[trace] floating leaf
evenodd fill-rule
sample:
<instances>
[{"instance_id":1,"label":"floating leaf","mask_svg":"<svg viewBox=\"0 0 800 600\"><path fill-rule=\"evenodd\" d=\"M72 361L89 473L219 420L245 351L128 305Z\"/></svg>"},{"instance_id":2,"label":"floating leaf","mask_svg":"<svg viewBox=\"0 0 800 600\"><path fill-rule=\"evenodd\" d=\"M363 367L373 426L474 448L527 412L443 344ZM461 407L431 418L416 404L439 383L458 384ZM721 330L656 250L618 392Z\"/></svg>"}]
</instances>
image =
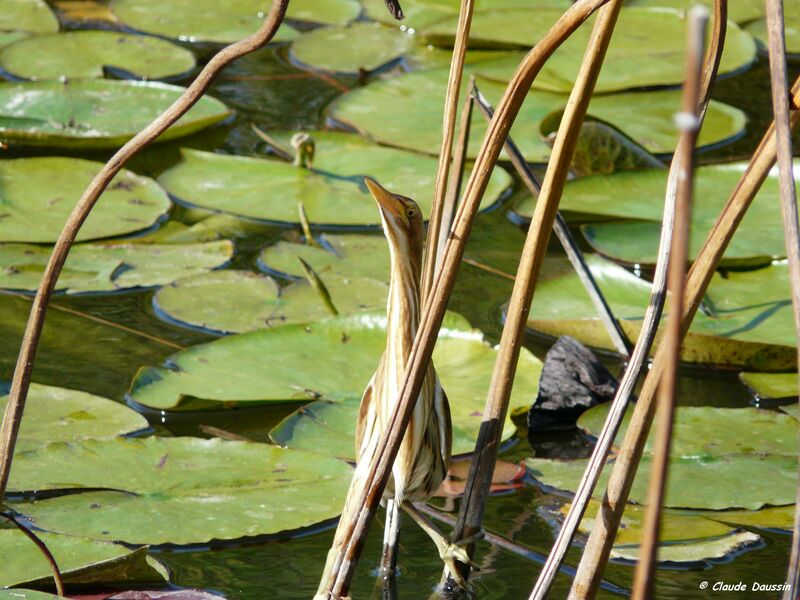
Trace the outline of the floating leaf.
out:
<instances>
[{"instance_id":1,"label":"floating leaf","mask_svg":"<svg viewBox=\"0 0 800 600\"><path fill-rule=\"evenodd\" d=\"M194 55L189 51L157 38L110 31L99 31L83 30L41 35L27 38L5 47L0 51L0 67L18 77L28 79L56 79L60 77L79 78L103 78L105 67L113 67L146 79L158 79L185 74L195 67Z\"/></svg>"},{"instance_id":2,"label":"floating leaf","mask_svg":"<svg viewBox=\"0 0 800 600\"><path fill-rule=\"evenodd\" d=\"M102 164L81 159L57 157L43 157L0 161L0 241L14 241L44 243L55 242L67 218L86 187L101 168ZM148 228L169 209L170 203L166 193L152 180L123 169L115 178L104 193L103 200L95 207L78 234L78 241L121 235ZM3 266L8 266L7 260L2 258Z\"/></svg>"},{"instance_id":3,"label":"floating leaf","mask_svg":"<svg viewBox=\"0 0 800 600\"><path fill-rule=\"evenodd\" d=\"M270 278L243 271L216 271L178 280L157 292L153 300L157 310L170 319L191 326L222 333L238 333L291 323L303 323L327 318L331 315L316 290L305 280L297 281L282 289ZM345 278L327 273L323 280L340 315L347 315L359 312L374 312L385 306L388 288L381 282L364 278Z\"/></svg>"},{"instance_id":4,"label":"floating leaf","mask_svg":"<svg viewBox=\"0 0 800 600\"><path fill-rule=\"evenodd\" d=\"M46 2L42 0L0 0L0 31L23 31L35 33L47 33L59 31L59 24L57 18L51 11Z\"/></svg>"},{"instance_id":5,"label":"floating leaf","mask_svg":"<svg viewBox=\"0 0 800 600\"><path fill-rule=\"evenodd\" d=\"M293 60L312 67L333 72L349 72L372 71L398 58L408 51L414 43L414 39L408 32L374 23L358 22L345 27L333 27L319 28L300 36L291 46L290 55Z\"/></svg>"},{"instance_id":6,"label":"floating leaf","mask_svg":"<svg viewBox=\"0 0 800 600\"><path fill-rule=\"evenodd\" d=\"M766 373L744 372L739 375L741 381L746 386L760 399L779 399L796 397L798 394L798 379L796 373Z\"/></svg>"},{"instance_id":7,"label":"floating leaf","mask_svg":"<svg viewBox=\"0 0 800 600\"><path fill-rule=\"evenodd\" d=\"M156 561L147 556L147 550L143 548L134 551L116 544L78 537L60 535L44 532L37 532L55 558L67 584L130 584L159 583L167 579L163 567ZM0 557L3 567L0 577L0 586L47 586L53 583L51 566L37 547L18 529L0 529ZM23 598L39 598L36 596L19 596Z\"/></svg>"},{"instance_id":8,"label":"floating leaf","mask_svg":"<svg viewBox=\"0 0 800 600\"><path fill-rule=\"evenodd\" d=\"M89 80L71 80L67 81L49 81L0 84L0 141L15 145L88 149L92 148L115 148L122 145L151 122L175 101L185 90L179 87L156 82ZM188 135L220 121L230 114L227 108L219 101L207 95L201 98L190 111L157 140L162 141Z\"/></svg>"},{"instance_id":9,"label":"floating leaf","mask_svg":"<svg viewBox=\"0 0 800 600\"><path fill-rule=\"evenodd\" d=\"M148 368L140 370L132 385L131 394L134 401L154 408L169 409L242 403L360 397L375 369L385 346L385 316L363 315L358 317L334 318L305 325L290 325L231 336L185 350L173 356L170 363L174 368ZM497 352L485 342L481 333L471 329L463 317L452 315L445 321L439 336L433 359L442 383L454 406L467 406L481 414ZM526 351L522 352L511 404L529 406L535 394L541 363ZM263 368L266 360L271 368Z\"/></svg>"},{"instance_id":10,"label":"floating leaf","mask_svg":"<svg viewBox=\"0 0 800 600\"><path fill-rule=\"evenodd\" d=\"M213 0L178 0L166 3L158 0L111 0L111 9L116 16L127 25L138 30L184 41L199 42L229 43L238 41L253 34L262 26L270 6L258 0L237 0L221 4ZM290 4L287 11L287 18L317 23L343 25L357 17L360 11L357 0L299 0ZM297 36L297 30L283 23L273 41L287 41Z\"/></svg>"},{"instance_id":11,"label":"floating leaf","mask_svg":"<svg viewBox=\"0 0 800 600\"><path fill-rule=\"evenodd\" d=\"M686 18L682 11L659 8L629 8L620 13L596 87L597 92L607 92L654 86L679 85L683 80L684 70ZM535 8L526 8L517 10L496 10L477 12L473 17L470 32L470 48L530 48L543 38L564 11ZM534 88L565 93L569 93L579 70L592 30L591 24L577 29L555 52L537 76L533 83ZM743 69L755 60L756 50L753 38L731 22L728 29L719 73L724 74ZM435 45L452 46L456 29L457 15L435 23L423 30L427 39ZM519 60L515 57L503 60L508 62L509 78Z\"/></svg>"},{"instance_id":12,"label":"floating leaf","mask_svg":"<svg viewBox=\"0 0 800 600\"><path fill-rule=\"evenodd\" d=\"M378 142L430 154L438 154L442 114L441 100L444 96L448 74L447 69L435 69L375 82L365 87L347 93L334 102L332 116L337 120L352 127ZM592 115L617 127L652 153L667 153L673 151L678 137L672 117L680 105L680 91L658 91L597 96L589 107ZM512 129L512 135L526 158L532 162L546 162L550 151L539 135L539 123L542 118L566 106L567 96L536 90L528 96ZM711 102L700 137L700 146L719 143L738 134L744 127L745 117L740 111L724 104ZM475 158L486 129L486 122L480 114L474 114L468 156ZM478 84L483 92L495 105L505 89L505 85L479 78ZM488 63L480 62L475 68L484 69ZM630 114L636 114L637 119L631 119Z\"/></svg>"},{"instance_id":13,"label":"floating leaf","mask_svg":"<svg viewBox=\"0 0 800 600\"><path fill-rule=\"evenodd\" d=\"M699 542L695 541L683 543L676 543L661 545L658 552L658 562L689 563L715 561L721 561L749 547L753 547L762 542L761 536L748 531L739 531L714 539L706 539ZM637 561L640 556L640 546L615 546L611 552L611 557L631 561Z\"/></svg>"},{"instance_id":14,"label":"floating leaf","mask_svg":"<svg viewBox=\"0 0 800 600\"><path fill-rule=\"evenodd\" d=\"M458 15L460 6L458 0L404 0L402 6L405 18L402 22L404 27L420 29L424 28L446 17ZM518 8L522 7L551 8L559 8L565 11L570 5L570 0L476 0L474 10L478 12L493 8ZM377 21L397 25L397 21L387 12L384 0L362 0L366 15Z\"/></svg>"},{"instance_id":15,"label":"floating leaf","mask_svg":"<svg viewBox=\"0 0 800 600\"><path fill-rule=\"evenodd\" d=\"M0 589L0 600L51 600L59 598L58 596L44 592L16 588L14 589Z\"/></svg>"},{"instance_id":16,"label":"floating leaf","mask_svg":"<svg viewBox=\"0 0 800 600\"><path fill-rule=\"evenodd\" d=\"M780 407L782 411L791 416L800 422L800 405L796 403Z\"/></svg>"},{"instance_id":17,"label":"floating leaf","mask_svg":"<svg viewBox=\"0 0 800 600\"><path fill-rule=\"evenodd\" d=\"M763 306L746 306L715 317L699 310L682 347L682 360L701 364L734 366L749 369L778 371L792 368L796 363L796 350L792 347L780 344L785 335L775 340L775 331L781 325L771 323L773 315L780 319L780 313L776 313L774 303ZM570 335L588 346L614 351L613 346L592 302L576 275L571 272L540 283L532 304L528 325L532 329L551 336ZM650 284L614 263L596 256L588 256L587 261L591 271L620 324L630 339L637 339L650 294ZM713 289L720 277L716 275L709 293L713 296Z\"/></svg>"},{"instance_id":18,"label":"floating leaf","mask_svg":"<svg viewBox=\"0 0 800 600\"><path fill-rule=\"evenodd\" d=\"M795 511L795 505L787 505L767 508L755 511L731 510L722 512L700 513L710 519L713 519L723 523L751 527L788 530L792 529L794 521Z\"/></svg>"},{"instance_id":19,"label":"floating leaf","mask_svg":"<svg viewBox=\"0 0 800 600\"><path fill-rule=\"evenodd\" d=\"M788 54L800 54L800 6L795 2L786 2L783 7L784 14L785 34L786 49ZM766 21L764 17L749 23L745 27L746 31L753 35L762 45L763 49L766 50L768 39Z\"/></svg>"},{"instance_id":20,"label":"floating leaf","mask_svg":"<svg viewBox=\"0 0 800 600\"><path fill-rule=\"evenodd\" d=\"M362 184L362 176L369 175L380 181L382 185L417 200L425 214L429 211L436 169L436 160L399 150L379 147L349 134L315 132L313 136L316 144L314 170L296 167L284 161L226 155L183 149L181 162L161 175L159 182L179 201L190 205L272 222L298 223L297 203L302 200L311 224L337 226L375 225L380 224L380 215L374 200ZM499 170L492 179L483 204L486 208L495 202L511 181L505 172Z\"/></svg>"},{"instance_id":21,"label":"floating leaf","mask_svg":"<svg viewBox=\"0 0 800 600\"><path fill-rule=\"evenodd\" d=\"M365 277L381 281L388 281L390 266L388 243L383 235L343 234L323 234L320 238L323 248L315 248L305 244L281 241L264 249L259 256L259 265L266 270L293 277L304 277L298 258L305 260L320 274L330 273L342 276Z\"/></svg>"},{"instance_id":22,"label":"floating leaf","mask_svg":"<svg viewBox=\"0 0 800 600\"><path fill-rule=\"evenodd\" d=\"M728 18L733 21L740 24L762 17L765 13L765 4L760 0L736 0L728 5ZM627 4L634 6L657 7L666 7L687 10L695 5L702 4L712 9L714 4L714 0L628 0Z\"/></svg>"},{"instance_id":23,"label":"floating leaf","mask_svg":"<svg viewBox=\"0 0 800 600\"><path fill-rule=\"evenodd\" d=\"M80 391L32 383L28 393L25 409L25 413L15 451L19 453L40 448L50 442L74 442L85 439L106 439L139 431L148 427L148 421L135 411L118 402ZM9 397L3 395L0 399L0 413L4 412Z\"/></svg>"},{"instance_id":24,"label":"floating leaf","mask_svg":"<svg viewBox=\"0 0 800 600\"><path fill-rule=\"evenodd\" d=\"M182 277L203 273L223 265L231 259L235 248L229 240L190 244L79 244L73 247L59 279L57 289L71 293L113 291L132 288L140 288L164 285ZM38 287L45 266L51 253L51 248L19 244L2 244L0 248L0 288L34 291Z\"/></svg>"},{"instance_id":25,"label":"floating leaf","mask_svg":"<svg viewBox=\"0 0 800 600\"><path fill-rule=\"evenodd\" d=\"M104 540L121 540L134 544L195 544L213 540L282 533L310 526L338 516L352 471L344 461L264 444L190 438L153 438L91 441L73 445L52 444L38 451L22 454L16 460L9 487L15 490L78 488L103 488L115 491L87 491L35 502L15 504L15 509L29 517L42 529Z\"/></svg>"}]
</instances>

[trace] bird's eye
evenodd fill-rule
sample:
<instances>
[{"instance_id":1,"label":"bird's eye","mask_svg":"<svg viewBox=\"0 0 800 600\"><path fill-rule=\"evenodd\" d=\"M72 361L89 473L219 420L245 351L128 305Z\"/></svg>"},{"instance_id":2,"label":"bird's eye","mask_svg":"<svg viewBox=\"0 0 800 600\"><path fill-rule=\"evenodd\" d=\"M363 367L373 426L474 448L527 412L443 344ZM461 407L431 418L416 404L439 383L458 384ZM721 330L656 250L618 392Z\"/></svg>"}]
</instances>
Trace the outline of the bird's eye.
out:
<instances>
[{"instance_id":1,"label":"bird's eye","mask_svg":"<svg viewBox=\"0 0 800 600\"><path fill-rule=\"evenodd\" d=\"M414 208L408 208L406 212L407 219L408 218L412 218L415 216L416 212Z\"/></svg>"}]
</instances>

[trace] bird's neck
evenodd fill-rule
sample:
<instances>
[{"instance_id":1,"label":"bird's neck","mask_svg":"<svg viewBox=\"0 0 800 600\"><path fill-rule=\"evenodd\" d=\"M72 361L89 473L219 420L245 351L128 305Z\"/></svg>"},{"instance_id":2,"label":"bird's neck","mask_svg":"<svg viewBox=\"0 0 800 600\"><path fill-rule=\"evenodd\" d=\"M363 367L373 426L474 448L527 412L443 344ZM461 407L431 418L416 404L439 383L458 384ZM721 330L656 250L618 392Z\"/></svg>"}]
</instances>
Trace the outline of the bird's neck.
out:
<instances>
[{"instance_id":1,"label":"bird's neck","mask_svg":"<svg viewBox=\"0 0 800 600\"><path fill-rule=\"evenodd\" d=\"M420 282L421 248L407 248L393 247L390 249L391 259L391 273L387 306L387 357L393 357L398 364L394 365L401 377L410 352L419 323L420 315Z\"/></svg>"}]
</instances>

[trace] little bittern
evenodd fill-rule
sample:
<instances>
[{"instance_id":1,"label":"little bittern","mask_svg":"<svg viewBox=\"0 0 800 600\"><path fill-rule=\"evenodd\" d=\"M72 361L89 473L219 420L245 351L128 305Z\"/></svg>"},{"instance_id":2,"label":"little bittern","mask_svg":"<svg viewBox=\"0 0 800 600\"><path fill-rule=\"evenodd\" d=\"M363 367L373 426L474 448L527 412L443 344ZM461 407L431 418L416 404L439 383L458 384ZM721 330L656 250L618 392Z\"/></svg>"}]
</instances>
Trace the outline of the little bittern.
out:
<instances>
[{"instance_id":1,"label":"little bittern","mask_svg":"<svg viewBox=\"0 0 800 600\"><path fill-rule=\"evenodd\" d=\"M354 478L365 477L381 437L387 428L393 411L399 400L399 392L420 319L420 285L424 239L423 217L420 208L413 200L388 191L371 178L365 178L366 185L379 206L383 229L389 245L391 262L389 292L387 304L386 346L377 368L363 395L356 426L356 454L358 458ZM412 502L426 500L435 492L446 475L450 461L452 431L449 404L432 363L428 369L408 427L401 443L384 496L387 506L386 532L384 553L393 553L399 527L399 507L406 511L434 541L441 557L454 577L462 586L466 585L455 565L455 560L472 564L463 548L451 543L413 506ZM337 532L329 558L341 543ZM348 498L342 515L354 509ZM328 565L321 586L325 583Z\"/></svg>"}]
</instances>

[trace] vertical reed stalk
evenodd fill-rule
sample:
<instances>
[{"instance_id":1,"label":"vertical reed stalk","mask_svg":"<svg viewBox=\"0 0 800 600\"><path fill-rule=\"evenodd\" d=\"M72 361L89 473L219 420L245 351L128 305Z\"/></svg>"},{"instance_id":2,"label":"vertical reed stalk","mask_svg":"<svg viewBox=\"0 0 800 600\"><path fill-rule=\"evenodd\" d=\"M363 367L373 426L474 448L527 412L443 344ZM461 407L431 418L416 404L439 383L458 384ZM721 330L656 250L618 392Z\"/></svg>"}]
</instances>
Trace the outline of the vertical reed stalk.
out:
<instances>
[{"instance_id":1,"label":"vertical reed stalk","mask_svg":"<svg viewBox=\"0 0 800 600\"><path fill-rule=\"evenodd\" d=\"M610 449L622 421L645 362L654 341L666 297L666 272L667 258L671 244L677 189L679 156L675 155L668 176L661 236L650 301L646 310L640 335L611 407L605 423L596 443L584 474L577 488L567 515L553 545L547 560L530 595L530 600L542 600L546 597L581 521L598 481ZM703 81L703 100L699 114L704 115L709 101L711 88L716 76L724 44L727 22L727 0L716 0L714 26L711 42L706 56Z\"/></svg>"},{"instance_id":2,"label":"vertical reed stalk","mask_svg":"<svg viewBox=\"0 0 800 600\"><path fill-rule=\"evenodd\" d=\"M659 420L657 425L652 468L648 491L642 541L633 587L633 600L647 600L653 596L661 515L667 480L681 344L681 324L682 304L688 249L694 174L694 151L700 124L699 108L704 47L708 13L706 7L694 6L688 14L687 57L683 88L682 111L675 118L681 133L678 155L678 181L674 229L668 265L668 287L673 301L667 320L664 341L664 373L660 382L658 394L658 408Z\"/></svg>"},{"instance_id":3,"label":"vertical reed stalk","mask_svg":"<svg viewBox=\"0 0 800 600\"><path fill-rule=\"evenodd\" d=\"M798 228L798 215L796 191L793 168L791 132L788 101L789 97L784 26L783 2L779 0L766 0L768 43L773 109L777 141L777 159L784 231L789 268L793 310L798 344L798 369L800 373L800 232ZM786 581L789 587L784 593L783 600L792 600L800 589L800 518L800 487L798 492L791 552Z\"/></svg>"},{"instance_id":4,"label":"vertical reed stalk","mask_svg":"<svg viewBox=\"0 0 800 600\"><path fill-rule=\"evenodd\" d=\"M644 382L621 448L616 458L601 507L596 518L568 598L574 600L593 598L609 555L640 459L652 420L654 405L653 400L664 366L664 350L659 348L650 371ZM776 159L776 144L774 124L768 130L751 159L748 166L708 235L688 274L683 300L683 312L680 337L685 336L722 256L750 204L766 178ZM790 117L792 128L796 127L800 119L800 77L792 88L792 111Z\"/></svg>"},{"instance_id":5,"label":"vertical reed stalk","mask_svg":"<svg viewBox=\"0 0 800 600\"><path fill-rule=\"evenodd\" d=\"M439 240L452 157L452 150L458 102L462 80L465 57L475 0L462 0L448 79L443 116L441 145L426 243L421 285L421 300L424 305L430 290L435 272L441 263L441 254L439 250Z\"/></svg>"},{"instance_id":6,"label":"vertical reed stalk","mask_svg":"<svg viewBox=\"0 0 800 600\"><path fill-rule=\"evenodd\" d=\"M585 261L583 254L577 242L572 235L566 222L559 211L554 222L554 231L568 258L594 305L616 350L623 358L627 358L630 348L630 342L619 324ZM510 135L506 141L504 149L513 166L534 199L539 196L541 188L539 183ZM474 96L482 114L490 121L494 112L493 107L476 86Z\"/></svg>"},{"instance_id":7,"label":"vertical reed stalk","mask_svg":"<svg viewBox=\"0 0 800 600\"><path fill-rule=\"evenodd\" d=\"M558 209L559 204L583 121L622 5L622 0L612 0L599 11L574 87L563 115L534 214L525 241L509 305L481 424L459 513L459 518L453 533L454 540L471 537L480 532L482 519L491 481L516 370L522 340L534 292ZM466 564L462 570L465 576L469 573ZM474 551L472 544L468 550Z\"/></svg>"},{"instance_id":8,"label":"vertical reed stalk","mask_svg":"<svg viewBox=\"0 0 800 600\"><path fill-rule=\"evenodd\" d=\"M609 0L577 0L561 17L523 60L512 77L487 130L456 215L451 235L446 244L441 268L435 275L430 295L423 310L420 323L399 394L398 405L377 448L364 484L349 491L357 498L356 509L352 515L344 515L339 524L344 545L336 553L321 582L321 591L317 597L326 600L337 600L347 595L356 565L375 511L379 503L429 363L437 336L480 202L504 142L524 100L532 82L544 63L568 36L572 34L590 15Z\"/></svg>"},{"instance_id":9,"label":"vertical reed stalk","mask_svg":"<svg viewBox=\"0 0 800 600\"><path fill-rule=\"evenodd\" d=\"M83 223L104 190L126 162L165 131L198 101L220 71L235 59L261 48L271 40L284 18L288 0L273 0L270 11L264 22L256 33L223 49L213 57L183 94L164 112L116 152L89 184L70 215L54 247L35 297L16 364L7 406L0 431L0 503L4 497L11 467L14 449L22 418L34 361L47 310L48 304L70 249Z\"/></svg>"}]
</instances>

